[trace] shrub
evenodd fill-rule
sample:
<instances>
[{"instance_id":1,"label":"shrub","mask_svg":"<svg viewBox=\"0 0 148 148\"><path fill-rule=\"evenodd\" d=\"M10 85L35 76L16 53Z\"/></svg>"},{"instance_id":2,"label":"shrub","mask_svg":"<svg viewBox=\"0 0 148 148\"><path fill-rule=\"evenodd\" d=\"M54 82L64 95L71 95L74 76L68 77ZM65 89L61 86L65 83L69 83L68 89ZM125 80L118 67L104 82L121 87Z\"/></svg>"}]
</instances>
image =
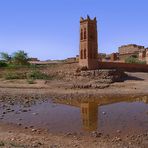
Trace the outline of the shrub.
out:
<instances>
[{"instance_id":1,"label":"shrub","mask_svg":"<svg viewBox=\"0 0 148 148\"><path fill-rule=\"evenodd\" d=\"M0 141L0 146L3 146L1 147L5 146L5 143L3 141Z\"/></svg>"},{"instance_id":2,"label":"shrub","mask_svg":"<svg viewBox=\"0 0 148 148\"><path fill-rule=\"evenodd\" d=\"M26 75L24 73L10 72L6 72L3 77L8 80L15 79L22 79L26 78Z\"/></svg>"},{"instance_id":3,"label":"shrub","mask_svg":"<svg viewBox=\"0 0 148 148\"><path fill-rule=\"evenodd\" d=\"M0 61L0 67L7 67L7 63L6 63L2 61Z\"/></svg>"},{"instance_id":4,"label":"shrub","mask_svg":"<svg viewBox=\"0 0 148 148\"><path fill-rule=\"evenodd\" d=\"M127 57L125 60L125 63L136 64L146 64L146 62L145 61L141 61L137 58L133 57L135 56L129 56L131 57Z\"/></svg>"},{"instance_id":5,"label":"shrub","mask_svg":"<svg viewBox=\"0 0 148 148\"><path fill-rule=\"evenodd\" d=\"M33 71L32 71L28 73L27 74L27 79L35 79L33 80L37 79L41 79L48 80L53 78L51 77L46 74L36 70L35 70Z\"/></svg>"},{"instance_id":6,"label":"shrub","mask_svg":"<svg viewBox=\"0 0 148 148\"><path fill-rule=\"evenodd\" d=\"M141 64L146 64L146 61L140 61L140 60L136 63Z\"/></svg>"},{"instance_id":7,"label":"shrub","mask_svg":"<svg viewBox=\"0 0 148 148\"><path fill-rule=\"evenodd\" d=\"M34 79L32 78L27 78L28 85L29 84L35 84L36 83Z\"/></svg>"}]
</instances>

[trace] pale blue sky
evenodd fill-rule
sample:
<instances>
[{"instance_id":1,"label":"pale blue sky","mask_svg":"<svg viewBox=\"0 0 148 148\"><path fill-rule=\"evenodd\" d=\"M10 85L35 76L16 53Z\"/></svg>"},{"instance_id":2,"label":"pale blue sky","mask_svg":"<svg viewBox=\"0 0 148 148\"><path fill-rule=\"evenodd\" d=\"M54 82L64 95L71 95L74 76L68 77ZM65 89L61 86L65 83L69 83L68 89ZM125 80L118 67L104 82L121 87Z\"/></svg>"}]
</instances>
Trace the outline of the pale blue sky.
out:
<instances>
[{"instance_id":1,"label":"pale blue sky","mask_svg":"<svg viewBox=\"0 0 148 148\"><path fill-rule=\"evenodd\" d=\"M32 57L37 57L42 60L51 59L63 59L67 57L71 57L78 54L79 48L79 20L81 16L86 17L87 13L92 17L97 17L98 23L98 32L99 52L104 52L109 53L117 51L118 47L124 44L134 43L146 46L147 48L148 44L148 0L0 0L0 52L4 51L5 52L12 53L18 50L24 50Z\"/></svg>"}]
</instances>

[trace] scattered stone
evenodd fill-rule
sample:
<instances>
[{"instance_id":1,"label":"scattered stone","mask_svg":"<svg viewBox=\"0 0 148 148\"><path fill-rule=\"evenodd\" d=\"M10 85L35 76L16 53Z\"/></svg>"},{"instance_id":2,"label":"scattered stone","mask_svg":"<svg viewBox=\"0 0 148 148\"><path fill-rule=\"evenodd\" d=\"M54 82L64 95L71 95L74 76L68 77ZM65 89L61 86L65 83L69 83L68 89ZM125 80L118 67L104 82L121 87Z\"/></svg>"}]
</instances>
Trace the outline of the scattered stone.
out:
<instances>
[{"instance_id":1,"label":"scattered stone","mask_svg":"<svg viewBox=\"0 0 148 148\"><path fill-rule=\"evenodd\" d=\"M35 129L30 130L33 132L34 132L38 131Z\"/></svg>"},{"instance_id":2,"label":"scattered stone","mask_svg":"<svg viewBox=\"0 0 148 148\"><path fill-rule=\"evenodd\" d=\"M59 148L57 147L59 146L54 144L49 147L51 148Z\"/></svg>"},{"instance_id":3,"label":"scattered stone","mask_svg":"<svg viewBox=\"0 0 148 148\"><path fill-rule=\"evenodd\" d=\"M38 115L38 113L31 113L34 115Z\"/></svg>"},{"instance_id":4,"label":"scattered stone","mask_svg":"<svg viewBox=\"0 0 148 148\"><path fill-rule=\"evenodd\" d=\"M17 124L20 126L23 124L19 123Z\"/></svg>"},{"instance_id":5,"label":"scattered stone","mask_svg":"<svg viewBox=\"0 0 148 148\"><path fill-rule=\"evenodd\" d=\"M95 131L94 131L91 133L93 137L98 138L102 136L102 133Z\"/></svg>"},{"instance_id":6,"label":"scattered stone","mask_svg":"<svg viewBox=\"0 0 148 148\"><path fill-rule=\"evenodd\" d=\"M106 112L102 112L103 115L106 115Z\"/></svg>"},{"instance_id":7,"label":"scattered stone","mask_svg":"<svg viewBox=\"0 0 148 148\"><path fill-rule=\"evenodd\" d=\"M117 130L117 133L121 133L121 130Z\"/></svg>"},{"instance_id":8,"label":"scattered stone","mask_svg":"<svg viewBox=\"0 0 148 148\"><path fill-rule=\"evenodd\" d=\"M24 109L20 110L23 112L28 112L28 110Z\"/></svg>"}]
</instances>

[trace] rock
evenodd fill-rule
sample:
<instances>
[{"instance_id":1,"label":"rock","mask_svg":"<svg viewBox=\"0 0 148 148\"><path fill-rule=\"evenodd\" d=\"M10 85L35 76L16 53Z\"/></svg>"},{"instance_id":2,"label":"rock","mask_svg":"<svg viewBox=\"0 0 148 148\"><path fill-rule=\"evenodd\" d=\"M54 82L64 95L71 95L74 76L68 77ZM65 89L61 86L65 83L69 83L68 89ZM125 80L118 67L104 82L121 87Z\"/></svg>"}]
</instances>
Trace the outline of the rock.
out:
<instances>
[{"instance_id":1,"label":"rock","mask_svg":"<svg viewBox=\"0 0 148 148\"><path fill-rule=\"evenodd\" d=\"M102 133L95 131L91 133L93 137L98 138L102 136Z\"/></svg>"},{"instance_id":2,"label":"rock","mask_svg":"<svg viewBox=\"0 0 148 148\"><path fill-rule=\"evenodd\" d=\"M33 132L34 132L38 131L35 129L30 130Z\"/></svg>"},{"instance_id":3,"label":"rock","mask_svg":"<svg viewBox=\"0 0 148 148\"><path fill-rule=\"evenodd\" d=\"M38 113L31 113L34 115L38 115Z\"/></svg>"},{"instance_id":4,"label":"rock","mask_svg":"<svg viewBox=\"0 0 148 148\"><path fill-rule=\"evenodd\" d=\"M106 115L106 112L102 112L103 115Z\"/></svg>"},{"instance_id":5,"label":"rock","mask_svg":"<svg viewBox=\"0 0 148 148\"><path fill-rule=\"evenodd\" d=\"M50 148L58 148L58 145L52 144L54 145L50 145Z\"/></svg>"},{"instance_id":6,"label":"rock","mask_svg":"<svg viewBox=\"0 0 148 148\"><path fill-rule=\"evenodd\" d=\"M20 110L23 112L28 112L28 110L24 109Z\"/></svg>"},{"instance_id":7,"label":"rock","mask_svg":"<svg viewBox=\"0 0 148 148\"><path fill-rule=\"evenodd\" d=\"M117 133L121 133L121 131L119 130L117 130Z\"/></svg>"},{"instance_id":8,"label":"rock","mask_svg":"<svg viewBox=\"0 0 148 148\"><path fill-rule=\"evenodd\" d=\"M20 126L23 124L19 123L17 124Z\"/></svg>"}]
</instances>

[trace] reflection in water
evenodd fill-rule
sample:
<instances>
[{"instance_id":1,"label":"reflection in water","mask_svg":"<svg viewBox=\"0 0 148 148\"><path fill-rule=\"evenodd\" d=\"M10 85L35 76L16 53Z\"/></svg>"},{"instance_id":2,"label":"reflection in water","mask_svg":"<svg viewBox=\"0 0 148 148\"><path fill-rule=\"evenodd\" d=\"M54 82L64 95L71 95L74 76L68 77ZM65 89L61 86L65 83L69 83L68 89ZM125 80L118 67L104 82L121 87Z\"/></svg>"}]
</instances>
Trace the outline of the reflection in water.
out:
<instances>
[{"instance_id":1,"label":"reflection in water","mask_svg":"<svg viewBox=\"0 0 148 148\"><path fill-rule=\"evenodd\" d=\"M97 126L98 122L97 124L98 118L97 120L98 116L98 105L94 102L88 102L84 103L81 103L81 113L82 119L83 129L87 131L93 131L97 129Z\"/></svg>"},{"instance_id":2,"label":"reflection in water","mask_svg":"<svg viewBox=\"0 0 148 148\"><path fill-rule=\"evenodd\" d=\"M28 108L18 105L14 105L10 106L5 104L6 107L3 107L3 104L0 104L0 121L7 123L13 123L18 124L18 122L25 126L31 126L48 129L51 132L71 132L96 131L96 130L102 133L109 134L116 132L117 130L121 130L123 135L123 133L128 133L128 132L132 133L144 131L148 132L148 104L147 106L148 101L148 97L144 96L145 97L131 98L133 97L127 98L104 98L72 99L66 98L68 99L58 99L54 100L54 104L50 99L46 102L38 102L34 105ZM15 111L9 112L10 108ZM3 116L3 111L5 113ZM106 113L106 115L101 113ZM21 110L28 110L24 111Z\"/></svg>"},{"instance_id":3,"label":"reflection in water","mask_svg":"<svg viewBox=\"0 0 148 148\"><path fill-rule=\"evenodd\" d=\"M100 105L100 107L102 106L116 103L123 102L128 102L130 103L138 101L139 102L143 102L147 104L148 104L148 96L143 96L145 97L133 98L104 98L93 100L93 103L91 99L87 100L89 101L82 102L84 101L78 101L77 103L77 100L66 100L66 103L65 100L60 100L60 102L59 101L58 99L58 103L68 104L69 105L80 107L81 112L81 116L82 122L83 130L88 131L93 131L97 130L98 126L98 116L99 118L98 111Z\"/></svg>"}]
</instances>

